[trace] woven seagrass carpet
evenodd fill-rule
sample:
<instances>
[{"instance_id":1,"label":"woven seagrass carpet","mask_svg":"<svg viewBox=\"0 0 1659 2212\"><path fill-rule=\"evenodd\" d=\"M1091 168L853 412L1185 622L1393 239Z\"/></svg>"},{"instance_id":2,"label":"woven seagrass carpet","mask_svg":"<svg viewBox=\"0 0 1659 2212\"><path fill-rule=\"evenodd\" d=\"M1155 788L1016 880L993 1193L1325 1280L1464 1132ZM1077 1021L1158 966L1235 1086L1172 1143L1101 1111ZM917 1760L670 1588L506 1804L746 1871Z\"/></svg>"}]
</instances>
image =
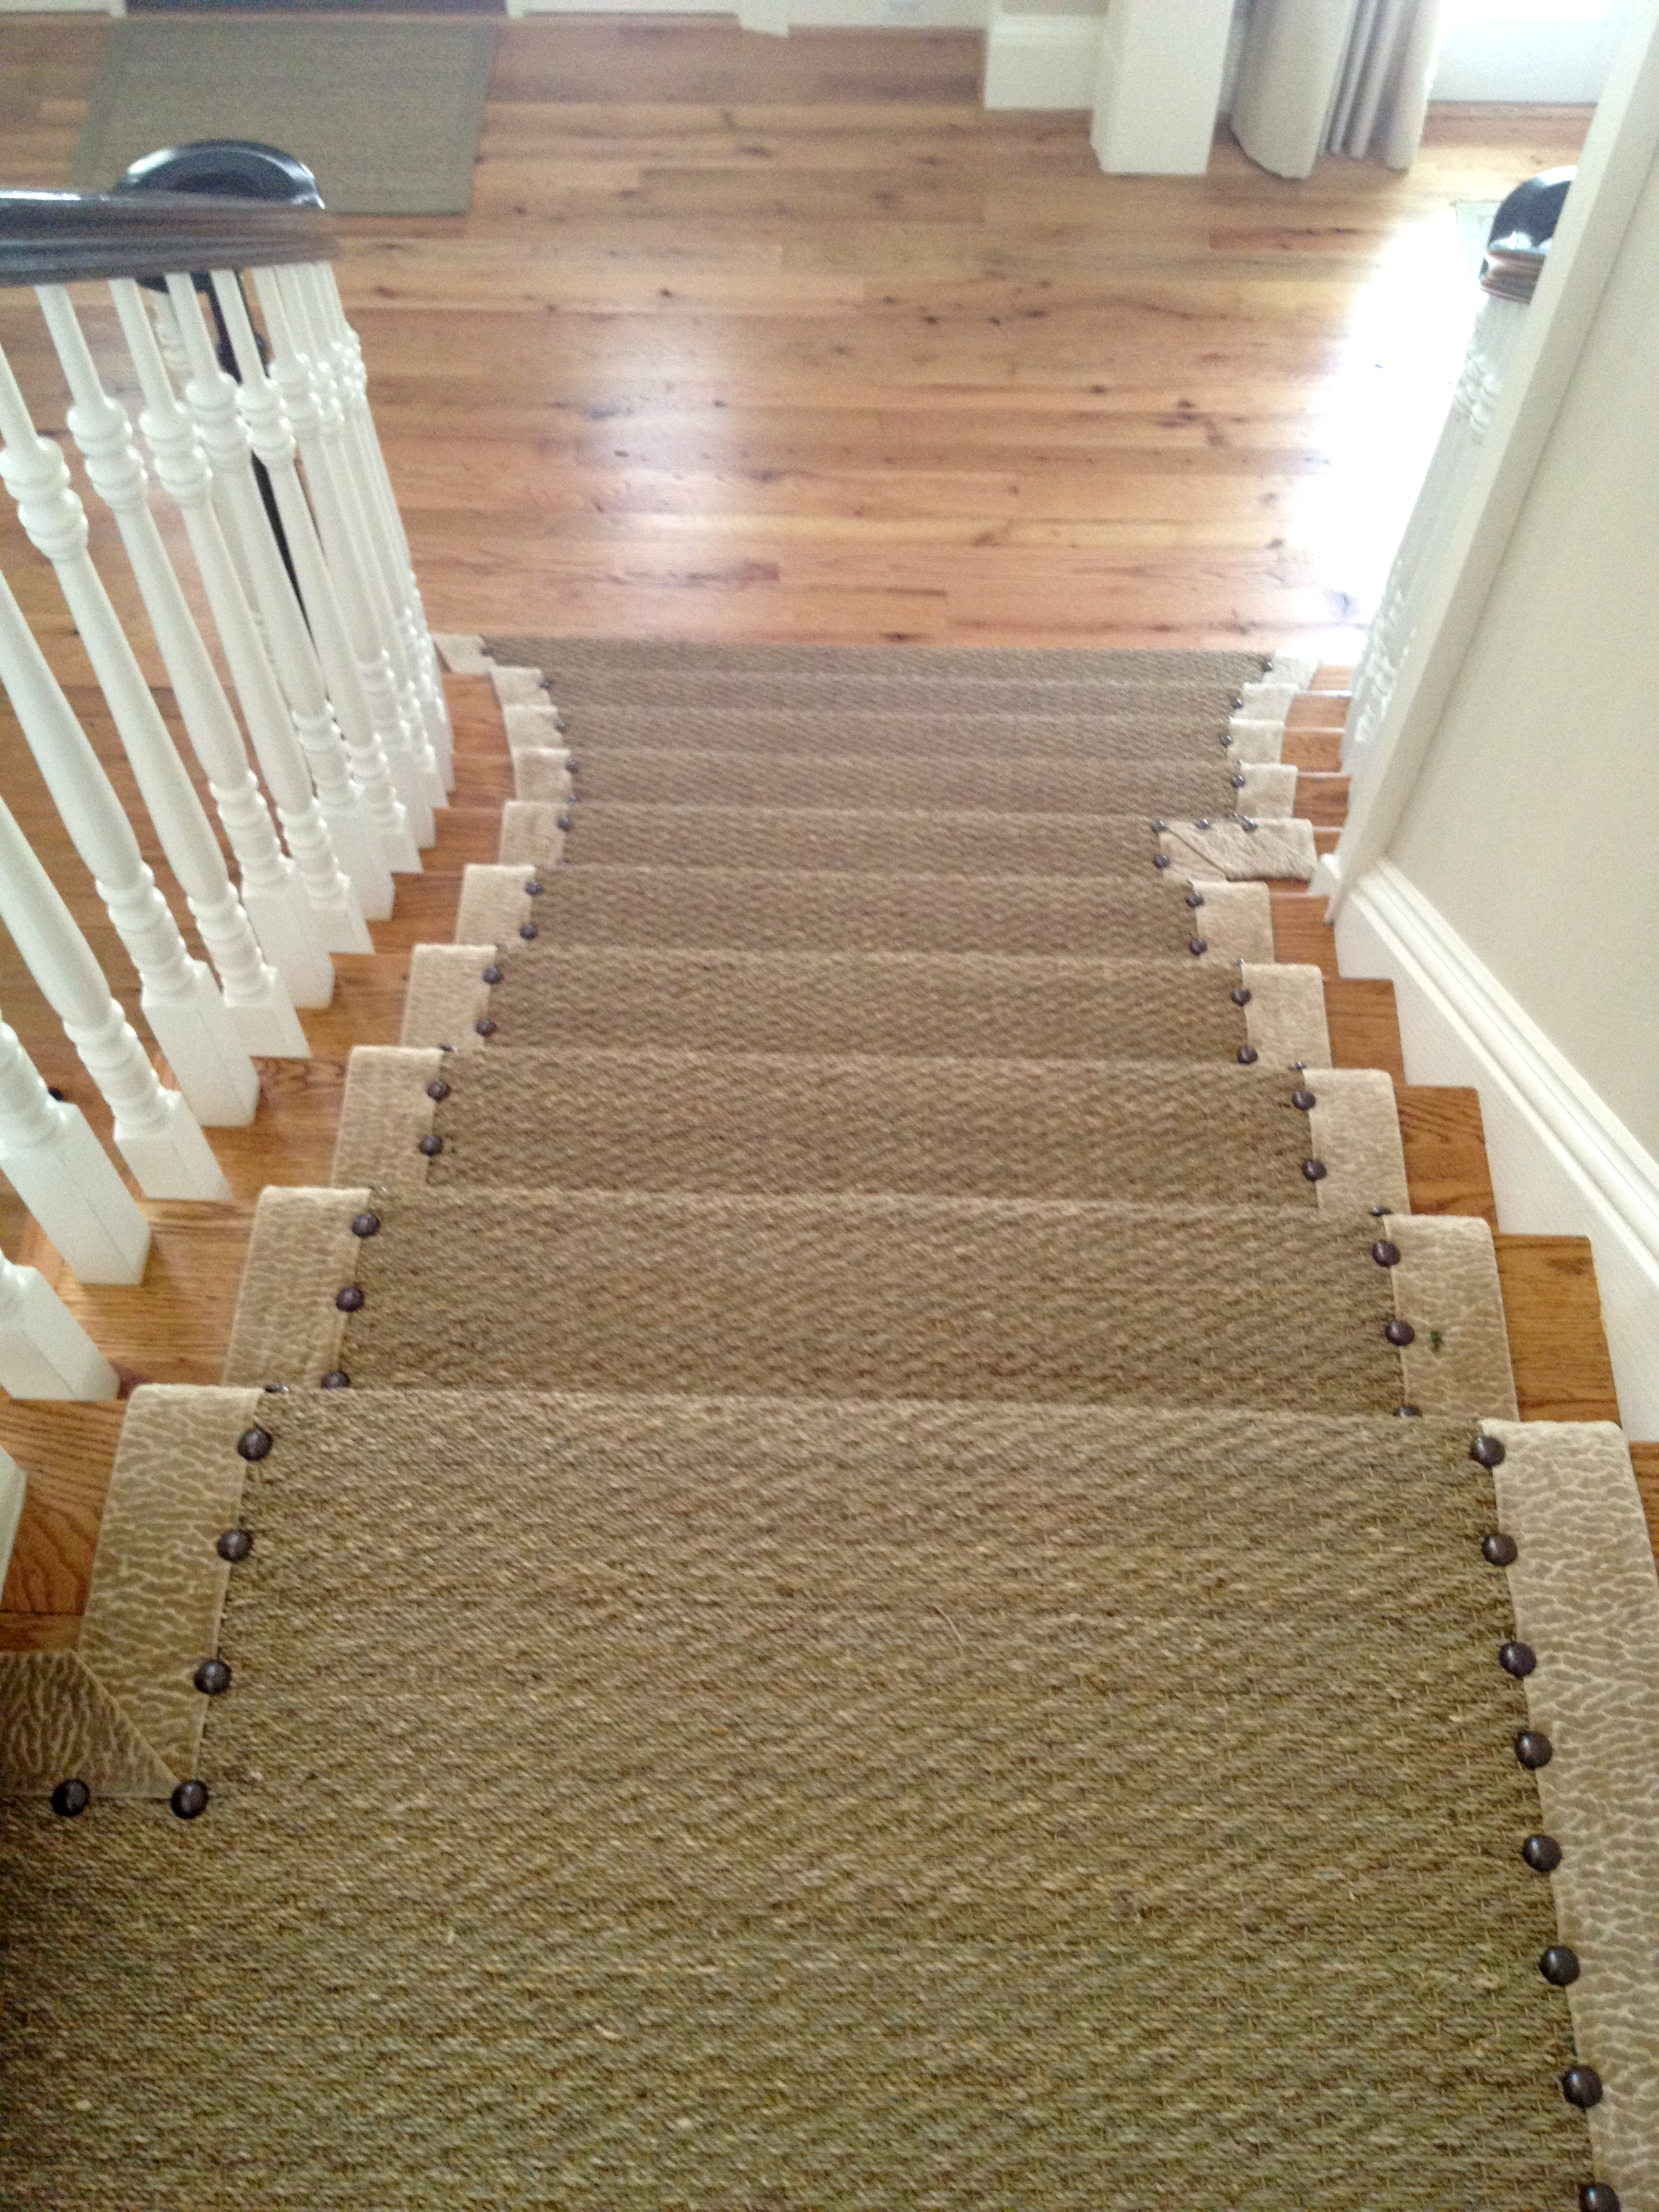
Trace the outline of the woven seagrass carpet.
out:
<instances>
[{"instance_id":1,"label":"woven seagrass carpet","mask_svg":"<svg viewBox=\"0 0 1659 2212\"><path fill-rule=\"evenodd\" d=\"M581 865L710 866L766 872L781 870L1133 878L1156 867L1158 842L1146 815L1001 814L989 808L947 811L860 810L851 797L843 808L797 808L676 804L581 802L563 817L568 833L563 857ZM1304 878L1312 872L1313 842L1308 832L1303 854L1240 868L1239 873ZM1239 835L1240 848L1253 845L1265 855L1279 852L1284 826L1265 821L1254 841ZM512 857L543 859L546 850Z\"/></svg>"},{"instance_id":2,"label":"woven seagrass carpet","mask_svg":"<svg viewBox=\"0 0 1659 2212\"><path fill-rule=\"evenodd\" d=\"M249 1472L222 1642L234 1686L212 1708L203 1756L216 1792L206 1818L182 1824L162 1804L99 1800L74 1823L25 1806L4 1864L10 1979L0 2037L8 2098L0 2199L84 2212L451 2211L664 2212L665 2207L1042 2209L1531 2212L1566 2204L1589 2159L1585 2127L1551 2081L1572 2057L1566 2004L1532 1963L1554 1934L1548 1889L1516 1850L1539 1820L1535 1786L1510 1750L1526 1703L1491 1655L1513 1627L1503 1577L1480 1558L1494 1500L1465 1425L983 1409L538 1400L498 1395L144 1393L131 1442L191 1487L256 1412L274 1444Z\"/></svg>"},{"instance_id":3,"label":"woven seagrass carpet","mask_svg":"<svg viewBox=\"0 0 1659 2212\"><path fill-rule=\"evenodd\" d=\"M334 1177L337 1183L453 1188L564 1187L771 1194L847 1192L1278 1205L1405 1207L1408 1193L1389 1079L1357 1071L1319 1072L1316 1092L1291 1071L1150 1064L593 1051L565 1049L442 1054L368 1048L352 1056Z\"/></svg>"},{"instance_id":4,"label":"woven seagrass carpet","mask_svg":"<svg viewBox=\"0 0 1659 2212\"><path fill-rule=\"evenodd\" d=\"M857 645L564 637L517 633L485 638L484 647L497 664L538 666L560 682L581 681L600 689L619 675L647 674L692 677L709 672L775 676L876 678L890 684L945 679L1099 680L1150 696L1176 696L1195 690L1225 705L1243 684L1260 680L1268 672L1269 656L1251 651L1160 648Z\"/></svg>"},{"instance_id":5,"label":"woven seagrass carpet","mask_svg":"<svg viewBox=\"0 0 1659 2212\"><path fill-rule=\"evenodd\" d=\"M516 781L494 866L468 868L453 943L414 949L400 1043L353 1053L331 1186L263 1194L221 1389L140 1389L130 1409L76 1648L0 1655L2 2205L74 2212L1563 2212L1596 2172L1637 2212L1659 2212L1659 2002L1651 1936L1659 1881L1659 1583L1623 1442L1612 1429L1519 1423L1491 1231L1480 1218L1413 1215L1392 1081L1332 1065L1321 970L1277 961L1268 881L1310 874L1313 825L1229 801L1300 796L1280 755L1296 656L605 644L490 640Z\"/></svg>"},{"instance_id":6,"label":"woven seagrass carpet","mask_svg":"<svg viewBox=\"0 0 1659 2212\"><path fill-rule=\"evenodd\" d=\"M834 751L884 758L1023 757L1103 762L1143 759L1152 752L1174 762L1212 762L1222 751L1227 720L1224 707L1194 714L1153 700L1130 708L1091 707L1069 716L1010 711L967 710L936 702L929 713L839 709L832 716L797 708L760 709L678 703L666 713L661 707L629 708L600 698L583 699L568 711L573 736L585 757L638 746L681 745L781 755Z\"/></svg>"},{"instance_id":7,"label":"woven seagrass carpet","mask_svg":"<svg viewBox=\"0 0 1659 2212\"><path fill-rule=\"evenodd\" d=\"M226 1380L304 1383L343 1369L355 1382L863 1397L1006 1399L1389 1412L1402 1402L1480 1416L1514 1412L1489 1237L1480 1223L1398 1224L1380 1265L1376 1220L1283 1207L1155 1207L1049 1201L845 1196L777 1197L452 1188L399 1194L270 1192L260 1202ZM1409 1348L1389 1339L1405 1285L1414 1319Z\"/></svg>"},{"instance_id":8,"label":"woven seagrass carpet","mask_svg":"<svg viewBox=\"0 0 1659 2212\"><path fill-rule=\"evenodd\" d=\"M1103 957L1158 954L1271 961L1274 951L1269 895L1261 884L1192 884L1166 871L1124 878L915 876L830 871L741 871L698 867L614 868L588 865L550 870L543 883L526 867L468 870L456 942L539 941L545 945L820 951L960 952Z\"/></svg>"},{"instance_id":9,"label":"woven seagrass carpet","mask_svg":"<svg viewBox=\"0 0 1659 2212\"><path fill-rule=\"evenodd\" d=\"M337 214L459 214L468 210L494 46L494 29L483 23L279 20L266 16L219 22L182 16L125 20L110 26L72 173L76 189L106 190L138 158L164 148L209 138L239 138L280 147L313 170L325 204Z\"/></svg>"},{"instance_id":10,"label":"woven seagrass carpet","mask_svg":"<svg viewBox=\"0 0 1659 2212\"><path fill-rule=\"evenodd\" d=\"M1236 811L1288 815L1294 772L1276 768L1255 773L1231 769L1218 749L1213 763L1028 759L1009 753L968 763L936 757L882 758L827 752L769 757L745 751L674 750L665 743L657 747L619 748L587 755L574 769L574 789L582 800L647 805L722 805L738 807L822 808L851 805L884 811L992 810L1006 814L1224 816ZM560 791L532 787L526 773L541 764L533 752L518 762L520 798L559 797ZM1274 787L1260 799L1242 787L1265 780ZM571 773L562 760L547 763L562 776Z\"/></svg>"},{"instance_id":11,"label":"woven seagrass carpet","mask_svg":"<svg viewBox=\"0 0 1659 2212\"><path fill-rule=\"evenodd\" d=\"M491 1048L558 1042L603 1046L787 1052L971 1054L995 1057L1237 1059L1250 1049L1250 1018L1266 991L1237 1006L1231 972L1192 961L1140 962L954 954L700 951L587 945L517 948L491 962L499 981L485 986L477 954L416 961L404 1041L421 1044L456 1043L479 1018L491 1022ZM460 967L467 981L466 1011L446 1006L437 1034L425 1034L424 975ZM1316 1061L1326 1055L1315 1049L1277 1056ZM1312 1024L1323 1029L1316 998Z\"/></svg>"}]
</instances>

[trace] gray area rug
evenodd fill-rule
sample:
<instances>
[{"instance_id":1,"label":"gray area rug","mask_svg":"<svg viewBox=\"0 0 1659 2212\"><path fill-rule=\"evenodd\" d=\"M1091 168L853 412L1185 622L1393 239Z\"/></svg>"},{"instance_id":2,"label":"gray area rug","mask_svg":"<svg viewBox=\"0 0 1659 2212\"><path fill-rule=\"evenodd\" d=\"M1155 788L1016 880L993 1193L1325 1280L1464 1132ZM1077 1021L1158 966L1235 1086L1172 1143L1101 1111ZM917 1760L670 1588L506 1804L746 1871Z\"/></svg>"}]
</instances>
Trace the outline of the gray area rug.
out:
<instances>
[{"instance_id":1,"label":"gray area rug","mask_svg":"<svg viewBox=\"0 0 1659 2212\"><path fill-rule=\"evenodd\" d=\"M416 215L465 213L468 209L494 46L494 27L477 22L257 19L210 21L185 16L120 21L111 27L71 178L76 189L106 189L139 157L167 147L212 137L245 138L280 147L313 169L326 206L339 214Z\"/></svg>"}]
</instances>

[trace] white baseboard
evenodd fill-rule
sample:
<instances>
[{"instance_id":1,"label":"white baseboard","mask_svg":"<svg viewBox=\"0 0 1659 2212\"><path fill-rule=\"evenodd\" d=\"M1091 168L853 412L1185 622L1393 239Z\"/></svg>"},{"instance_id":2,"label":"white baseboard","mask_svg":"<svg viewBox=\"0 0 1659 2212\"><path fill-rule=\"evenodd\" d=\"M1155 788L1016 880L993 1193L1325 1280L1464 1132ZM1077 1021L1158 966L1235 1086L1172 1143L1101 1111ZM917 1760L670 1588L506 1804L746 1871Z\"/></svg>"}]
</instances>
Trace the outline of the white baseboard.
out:
<instances>
[{"instance_id":1,"label":"white baseboard","mask_svg":"<svg viewBox=\"0 0 1659 2212\"><path fill-rule=\"evenodd\" d=\"M0 0L0 13L34 14L64 12L92 13L118 17L126 12L125 0Z\"/></svg>"},{"instance_id":2,"label":"white baseboard","mask_svg":"<svg viewBox=\"0 0 1659 2212\"><path fill-rule=\"evenodd\" d=\"M1088 110L1093 106L1104 21L1099 14L1012 14L998 11L993 17L987 40L983 103L988 110Z\"/></svg>"},{"instance_id":3,"label":"white baseboard","mask_svg":"<svg viewBox=\"0 0 1659 2212\"><path fill-rule=\"evenodd\" d=\"M1335 920L1336 944L1344 975L1388 977L1395 982L1407 1074L1413 1083L1473 1086L1479 1091L1501 1228L1515 1233L1584 1235L1591 1240L1624 1425L1634 1437L1659 1438L1659 1165L1403 873L1386 860L1369 869L1349 893Z\"/></svg>"}]
</instances>

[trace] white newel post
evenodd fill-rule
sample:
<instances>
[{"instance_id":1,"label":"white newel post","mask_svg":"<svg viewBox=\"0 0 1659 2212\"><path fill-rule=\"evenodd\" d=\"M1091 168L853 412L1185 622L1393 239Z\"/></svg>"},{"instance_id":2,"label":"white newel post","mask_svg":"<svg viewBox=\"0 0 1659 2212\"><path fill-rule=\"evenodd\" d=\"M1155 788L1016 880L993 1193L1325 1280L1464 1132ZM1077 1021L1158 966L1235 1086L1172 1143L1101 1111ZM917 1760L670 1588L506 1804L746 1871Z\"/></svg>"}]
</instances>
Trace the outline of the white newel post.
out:
<instances>
[{"instance_id":1,"label":"white newel post","mask_svg":"<svg viewBox=\"0 0 1659 2212\"><path fill-rule=\"evenodd\" d=\"M74 1274L84 1281L133 1284L142 1280L150 1242L149 1226L77 1107L53 1097L10 1027L0 1020L0 1169Z\"/></svg>"},{"instance_id":2,"label":"white newel post","mask_svg":"<svg viewBox=\"0 0 1659 2212\"><path fill-rule=\"evenodd\" d=\"M332 977L319 937L248 769L238 731L149 510L146 476L123 410L106 394L68 296L59 287L40 287L37 294L74 398L67 424L85 457L90 480L116 518L187 730L205 769L234 848L264 896L265 912L281 921L308 958L303 978L313 988ZM130 694L117 720L149 810L221 976L232 1018L248 1052L278 1056L307 1057L309 1049L285 979L263 956L258 934L231 886L216 841L136 666L108 654Z\"/></svg>"},{"instance_id":3,"label":"white newel post","mask_svg":"<svg viewBox=\"0 0 1659 2212\"><path fill-rule=\"evenodd\" d=\"M368 398L368 379L360 341L345 315L332 268L326 263L295 265L290 277L311 307L312 326L331 362L347 428L348 449L396 616L406 640L430 738L447 789L453 789L453 733L438 657L421 597L404 525Z\"/></svg>"},{"instance_id":4,"label":"white newel post","mask_svg":"<svg viewBox=\"0 0 1659 2212\"><path fill-rule=\"evenodd\" d=\"M279 394L266 374L235 273L214 272L212 278L240 374L237 398L256 455L267 470L328 690L347 744L355 781L387 855L383 908L364 904L378 919L392 911L392 888L389 872L421 872L421 859L378 734L312 514L295 464L296 444Z\"/></svg>"},{"instance_id":5,"label":"white newel post","mask_svg":"<svg viewBox=\"0 0 1659 2212\"><path fill-rule=\"evenodd\" d=\"M89 945L4 802L0 800L0 917L33 977L60 1018L77 1053L113 1115L115 1144L146 1197L222 1201L233 1194L189 1106L179 1092L164 1090L109 987Z\"/></svg>"},{"instance_id":6,"label":"white newel post","mask_svg":"<svg viewBox=\"0 0 1659 2212\"><path fill-rule=\"evenodd\" d=\"M222 1126L243 1126L253 1118L258 1098L258 1075L205 963L192 957L142 854L121 802L49 668L7 584L0 577L0 677L57 810L138 971L145 1018L199 1120ZM0 458L0 474L9 469L14 448ZM76 609L77 621L90 650L86 621Z\"/></svg>"},{"instance_id":7,"label":"white newel post","mask_svg":"<svg viewBox=\"0 0 1659 2212\"><path fill-rule=\"evenodd\" d=\"M169 277L170 301L157 301L157 313L171 319L191 369L184 396L231 525L229 537L240 552L270 663L298 735L336 854L364 912L389 905L392 889L386 854L351 775L349 760L307 623L282 557L253 471L249 436L236 404L236 385L219 367L216 348L204 329L191 277ZM366 927L361 945L335 950L369 949Z\"/></svg>"},{"instance_id":8,"label":"white newel post","mask_svg":"<svg viewBox=\"0 0 1659 2212\"><path fill-rule=\"evenodd\" d=\"M325 947L331 951L368 951L374 947L355 889L340 865L325 812L313 787L311 769L236 569L213 501L214 482L189 416L177 400L137 284L123 278L110 284L144 400L139 423L162 484L180 510L255 750ZM276 558L268 525L249 477L264 535ZM283 590L292 598L278 559Z\"/></svg>"},{"instance_id":9,"label":"white newel post","mask_svg":"<svg viewBox=\"0 0 1659 2212\"><path fill-rule=\"evenodd\" d=\"M39 1272L0 1258L0 1387L18 1400L108 1401L119 1395L119 1377Z\"/></svg>"},{"instance_id":10,"label":"white newel post","mask_svg":"<svg viewBox=\"0 0 1659 2212\"><path fill-rule=\"evenodd\" d=\"M446 801L444 781L426 734L423 714L403 662L403 641L386 605L380 574L364 544L366 526L343 459L343 422L331 385L307 350L304 331L292 313L282 270L252 270L272 350L271 371L300 446L325 551L374 716L420 843L432 842L431 808Z\"/></svg>"}]
</instances>

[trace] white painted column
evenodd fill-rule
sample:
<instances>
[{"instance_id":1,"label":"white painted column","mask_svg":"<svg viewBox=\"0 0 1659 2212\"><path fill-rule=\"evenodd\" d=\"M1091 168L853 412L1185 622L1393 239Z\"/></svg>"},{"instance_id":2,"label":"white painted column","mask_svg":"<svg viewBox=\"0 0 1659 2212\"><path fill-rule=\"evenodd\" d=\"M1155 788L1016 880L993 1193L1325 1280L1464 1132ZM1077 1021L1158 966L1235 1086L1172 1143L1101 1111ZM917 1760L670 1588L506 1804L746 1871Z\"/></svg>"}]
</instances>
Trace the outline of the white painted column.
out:
<instances>
[{"instance_id":1,"label":"white painted column","mask_svg":"<svg viewBox=\"0 0 1659 2212\"><path fill-rule=\"evenodd\" d=\"M142 1279L150 1243L149 1224L77 1107L54 1098L10 1027L0 1020L0 1169L74 1274L87 1282L135 1284Z\"/></svg>"},{"instance_id":2,"label":"white painted column","mask_svg":"<svg viewBox=\"0 0 1659 2212\"><path fill-rule=\"evenodd\" d=\"M0 1386L16 1400L109 1401L119 1395L119 1377L42 1276L34 1269L18 1267L0 1257Z\"/></svg>"},{"instance_id":3,"label":"white painted column","mask_svg":"<svg viewBox=\"0 0 1659 2212\"><path fill-rule=\"evenodd\" d=\"M365 526L340 458L343 423L331 390L306 349L302 331L290 313L280 270L252 271L272 351L271 370L300 445L322 541L372 709L419 842L425 846L435 837L429 811L444 799L444 787L412 690L399 667L403 643L377 592L380 579L362 549Z\"/></svg>"},{"instance_id":4,"label":"white painted column","mask_svg":"<svg viewBox=\"0 0 1659 2212\"><path fill-rule=\"evenodd\" d=\"M314 924L246 765L239 733L148 505L146 476L124 412L106 393L65 290L41 286L38 295L73 396L67 424L87 460L88 477L116 517L178 703L237 854L264 891L264 910L314 991L332 976ZM117 722L147 805L222 978L228 1006L246 1050L267 1055L307 1057L309 1048L285 979L264 957L251 920L232 889L216 838L130 653L114 656L112 672L133 695Z\"/></svg>"},{"instance_id":5,"label":"white painted column","mask_svg":"<svg viewBox=\"0 0 1659 2212\"><path fill-rule=\"evenodd\" d=\"M346 427L349 450L397 617L408 643L429 738L447 789L453 789L453 734L440 663L416 578L407 537L368 398L368 379L360 341L344 313L332 267L327 262L296 266L291 277L310 305L312 326L331 363Z\"/></svg>"},{"instance_id":6,"label":"white painted column","mask_svg":"<svg viewBox=\"0 0 1659 2212\"><path fill-rule=\"evenodd\" d=\"M252 583L252 600L272 668L292 716L341 866L350 878L367 912L390 902L388 860L350 774L350 763L312 637L282 558L252 466L250 441L237 404L237 385L219 366L216 343L204 326L200 303L191 276L169 277L169 303L157 311L172 314L191 372L184 393L232 522L230 533Z\"/></svg>"},{"instance_id":7,"label":"white painted column","mask_svg":"<svg viewBox=\"0 0 1659 2212\"><path fill-rule=\"evenodd\" d=\"M422 864L378 734L307 499L295 465L296 445L280 395L267 375L234 272L215 272L212 277L240 376L237 398L255 453L267 470L330 696L347 744L353 777L387 857L383 907L365 902L365 911L380 919L392 913L391 872L421 872Z\"/></svg>"},{"instance_id":8,"label":"white painted column","mask_svg":"<svg viewBox=\"0 0 1659 2212\"><path fill-rule=\"evenodd\" d=\"M220 1126L243 1126L253 1118L259 1094L257 1074L205 963L192 957L143 856L121 803L44 658L7 584L0 577L0 678L71 841L88 870L139 975L145 1018L199 1120ZM12 449L0 458L0 472L9 470Z\"/></svg>"},{"instance_id":9,"label":"white painted column","mask_svg":"<svg viewBox=\"0 0 1659 2212\"><path fill-rule=\"evenodd\" d=\"M130 280L116 280L110 286L145 401L139 422L161 481L180 510L255 750L325 945L331 951L363 951L374 949L355 890L340 866L326 819L313 787L310 768L219 522L212 495L215 482L190 420L174 392L138 287Z\"/></svg>"},{"instance_id":10,"label":"white painted column","mask_svg":"<svg viewBox=\"0 0 1659 2212\"><path fill-rule=\"evenodd\" d=\"M114 1118L114 1142L144 1194L151 1198L224 1200L233 1194L190 1108L179 1092L164 1090L99 967L96 957L9 809L0 800L0 917L30 973L57 1014Z\"/></svg>"}]
</instances>

